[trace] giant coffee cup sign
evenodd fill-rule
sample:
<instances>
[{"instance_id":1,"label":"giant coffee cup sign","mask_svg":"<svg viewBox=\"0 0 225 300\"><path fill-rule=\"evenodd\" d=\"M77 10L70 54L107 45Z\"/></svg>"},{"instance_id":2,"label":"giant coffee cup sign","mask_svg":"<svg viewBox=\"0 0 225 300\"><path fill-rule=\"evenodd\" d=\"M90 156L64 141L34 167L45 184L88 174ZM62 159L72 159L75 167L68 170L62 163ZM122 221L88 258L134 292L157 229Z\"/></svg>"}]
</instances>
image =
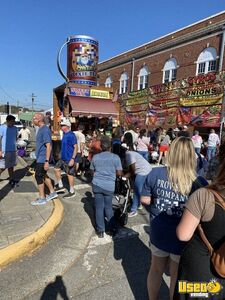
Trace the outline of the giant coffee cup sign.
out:
<instances>
[{"instance_id":1,"label":"giant coffee cup sign","mask_svg":"<svg viewBox=\"0 0 225 300\"><path fill-rule=\"evenodd\" d=\"M81 35L76 35L68 38L67 41L61 48L58 55L58 67L61 74L66 80L67 82L71 82L82 85L89 85L93 86L97 85L97 76L98 54L98 41L93 38L89 36ZM60 62L59 61L60 57L60 53L62 49L67 43L67 77L63 72L60 66Z\"/></svg>"}]
</instances>

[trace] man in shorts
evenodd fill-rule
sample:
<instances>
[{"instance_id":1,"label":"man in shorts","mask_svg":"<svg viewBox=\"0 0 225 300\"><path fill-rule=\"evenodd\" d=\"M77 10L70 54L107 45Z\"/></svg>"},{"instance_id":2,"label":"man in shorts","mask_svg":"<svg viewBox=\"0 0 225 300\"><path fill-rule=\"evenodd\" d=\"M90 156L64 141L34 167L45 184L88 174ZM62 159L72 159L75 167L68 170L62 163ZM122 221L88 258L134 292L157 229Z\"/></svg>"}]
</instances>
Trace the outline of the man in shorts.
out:
<instances>
[{"instance_id":1,"label":"man in shorts","mask_svg":"<svg viewBox=\"0 0 225 300\"><path fill-rule=\"evenodd\" d=\"M6 124L0 126L0 142L1 140L0 147L0 175L6 169L8 169L9 179L9 184L13 187L15 186L16 182L13 178L14 165L15 167L16 165L16 149L17 133L17 129L15 125L14 127L15 121L15 117L12 115L8 115L6 118Z\"/></svg>"},{"instance_id":2,"label":"man in shorts","mask_svg":"<svg viewBox=\"0 0 225 300\"><path fill-rule=\"evenodd\" d=\"M55 187L55 192L60 192L65 191L62 181L61 176L61 170L63 170L67 175L68 180L69 184L69 192L65 195L62 197L66 199L71 198L75 196L74 184L75 164L75 160L77 153L77 140L75 135L71 130L71 124L69 120L65 118L59 123L63 132L63 135L61 149L61 159L56 163L55 170L54 169L57 183Z\"/></svg>"},{"instance_id":3,"label":"man in shorts","mask_svg":"<svg viewBox=\"0 0 225 300\"><path fill-rule=\"evenodd\" d=\"M52 148L51 132L48 126L45 125L44 120L44 115L40 113L35 113L33 120L34 125L38 127L38 130L36 136L36 163L35 178L37 182L39 191L39 198L31 202L32 205L41 205L45 204L49 201L54 199L58 197L57 193L55 192L50 178L48 177L47 172L49 168L49 161ZM45 183L48 188L50 193L49 195L45 195Z\"/></svg>"}]
</instances>

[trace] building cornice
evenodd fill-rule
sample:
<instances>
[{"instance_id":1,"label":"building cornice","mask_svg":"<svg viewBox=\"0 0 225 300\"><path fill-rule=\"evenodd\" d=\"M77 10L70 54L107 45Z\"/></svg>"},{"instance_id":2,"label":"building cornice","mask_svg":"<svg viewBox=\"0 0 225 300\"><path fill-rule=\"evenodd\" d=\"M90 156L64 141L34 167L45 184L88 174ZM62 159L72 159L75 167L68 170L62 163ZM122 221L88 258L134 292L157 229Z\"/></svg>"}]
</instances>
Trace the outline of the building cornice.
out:
<instances>
[{"instance_id":1,"label":"building cornice","mask_svg":"<svg viewBox=\"0 0 225 300\"><path fill-rule=\"evenodd\" d=\"M98 73L108 70L112 68L117 67L130 62L134 59L139 59L147 56L164 50L168 50L173 47L178 46L183 44L205 36L208 34L216 33L221 34L225 24L225 20L220 21L215 24L211 24L206 27L199 29L176 38L171 35L171 40L166 41L161 44L155 46L151 46L151 41L149 44L145 44L144 49L138 51L139 48L143 48L143 45L133 50L126 52L126 54L122 54L116 58L109 59L108 61L103 62L98 64Z\"/></svg>"}]
</instances>

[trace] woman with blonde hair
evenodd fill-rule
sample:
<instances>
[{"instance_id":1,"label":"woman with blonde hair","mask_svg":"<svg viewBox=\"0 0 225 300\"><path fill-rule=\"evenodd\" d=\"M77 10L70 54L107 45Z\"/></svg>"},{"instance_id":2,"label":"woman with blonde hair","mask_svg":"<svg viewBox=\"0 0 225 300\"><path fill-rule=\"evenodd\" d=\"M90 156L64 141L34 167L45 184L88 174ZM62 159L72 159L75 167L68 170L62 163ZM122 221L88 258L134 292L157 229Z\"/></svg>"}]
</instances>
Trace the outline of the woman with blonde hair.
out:
<instances>
[{"instance_id":1,"label":"woman with blonde hair","mask_svg":"<svg viewBox=\"0 0 225 300\"><path fill-rule=\"evenodd\" d=\"M214 288L214 290L208 290L208 299L225 300L225 277L217 273L211 262L211 252L209 248L210 244L214 251L218 250L225 243L225 157L220 162L216 175L213 179L212 184L204 188L201 188L191 195L187 203L181 220L177 228L177 236L182 241L188 241L187 245L182 253L179 265L178 276L178 281L201 282L207 282L208 286L211 284ZM178 282L174 294L174 300L180 300L193 299L187 289L183 294L179 293ZM204 239L204 235L208 242L208 247ZM221 265L223 260L221 256ZM199 223L201 227L198 228Z\"/></svg>"},{"instance_id":2,"label":"woman with blonde hair","mask_svg":"<svg viewBox=\"0 0 225 300\"><path fill-rule=\"evenodd\" d=\"M180 221L185 203L192 192L202 186L207 185L207 181L201 177L197 177L196 170L196 160L194 147L191 139L186 137L179 137L173 141L169 149L167 157L167 166L153 169L146 179L141 194L141 202L150 206L150 230L151 252L152 256L150 269L147 282L149 298L152 300L158 299L159 292L163 274L168 264L171 278L170 287L170 298L172 300L176 281L178 266L180 255L185 243L178 240L176 236L176 228Z\"/></svg>"}]
</instances>

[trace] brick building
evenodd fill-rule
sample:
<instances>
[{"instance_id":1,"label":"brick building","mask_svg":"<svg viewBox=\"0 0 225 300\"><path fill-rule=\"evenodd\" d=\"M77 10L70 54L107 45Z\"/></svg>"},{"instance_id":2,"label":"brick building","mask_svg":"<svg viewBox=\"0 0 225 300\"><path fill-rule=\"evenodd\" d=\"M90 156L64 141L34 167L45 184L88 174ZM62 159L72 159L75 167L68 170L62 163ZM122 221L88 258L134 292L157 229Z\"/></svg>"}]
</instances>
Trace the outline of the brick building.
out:
<instances>
[{"instance_id":1,"label":"brick building","mask_svg":"<svg viewBox=\"0 0 225 300\"><path fill-rule=\"evenodd\" d=\"M99 85L113 88L119 95L118 101L120 102L120 118L127 123L136 123L141 125L174 127L180 124L187 124L196 127L220 127L222 102L224 97L225 67L224 52L225 30L225 11L223 11L186 27L149 42L136 48L127 51L100 63L98 67Z\"/></svg>"}]
</instances>

